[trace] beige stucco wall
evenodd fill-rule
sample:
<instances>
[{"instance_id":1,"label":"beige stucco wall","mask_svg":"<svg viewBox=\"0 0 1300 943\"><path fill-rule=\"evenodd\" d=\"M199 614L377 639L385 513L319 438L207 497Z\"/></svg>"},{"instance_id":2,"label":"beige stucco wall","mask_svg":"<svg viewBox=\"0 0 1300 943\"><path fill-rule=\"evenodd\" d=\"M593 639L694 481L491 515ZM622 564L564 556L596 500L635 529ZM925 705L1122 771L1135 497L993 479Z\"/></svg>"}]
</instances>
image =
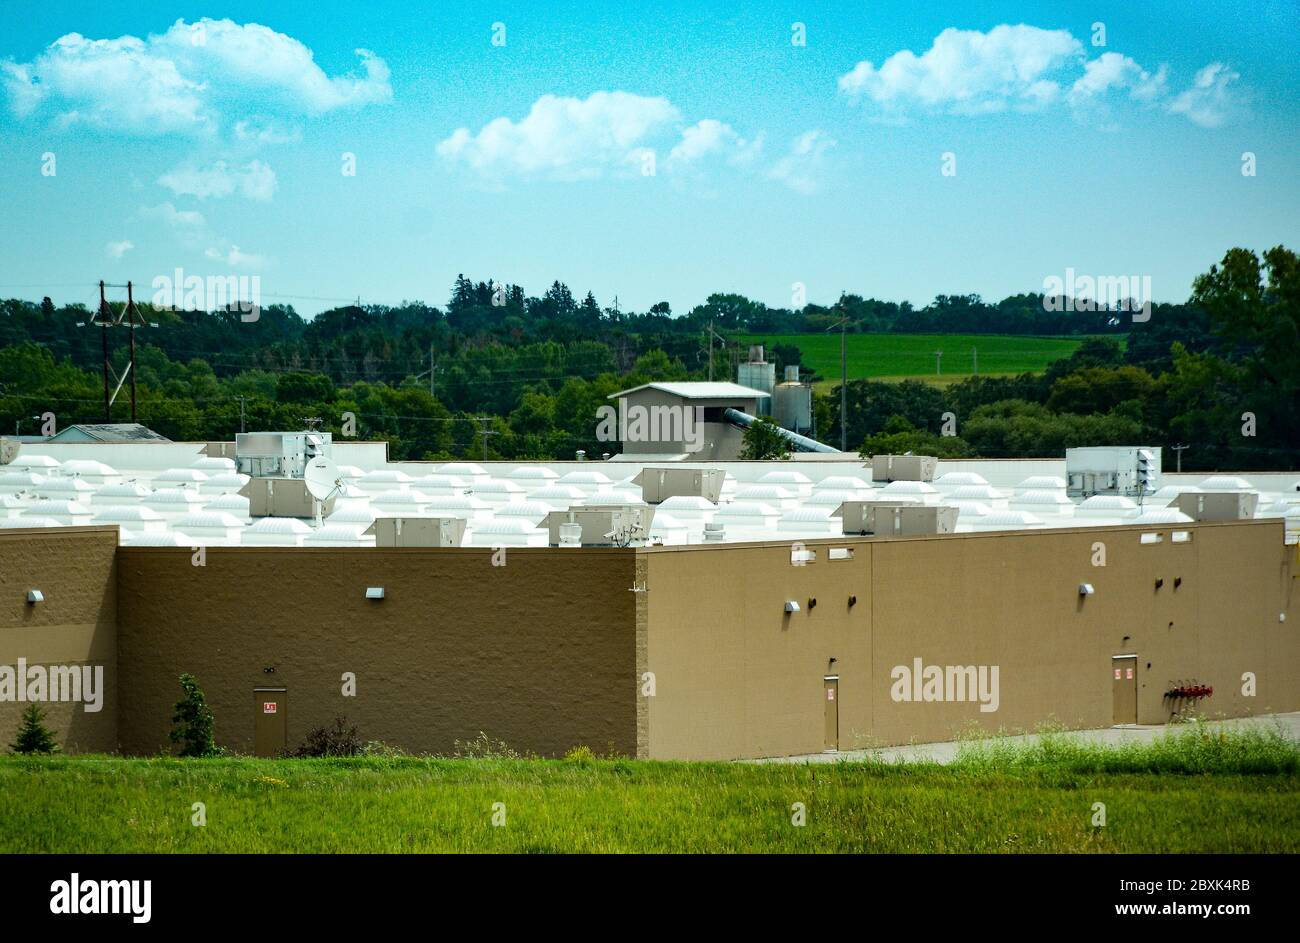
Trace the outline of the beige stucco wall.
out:
<instances>
[{"instance_id":1,"label":"beige stucco wall","mask_svg":"<svg viewBox=\"0 0 1300 943\"><path fill-rule=\"evenodd\" d=\"M1194 679L1216 690L1201 706L1203 714L1233 716L1300 709L1300 615L1294 590L1295 548L1284 547L1279 522L1259 522L1189 525L1190 543L1172 543L1170 529L1059 530L916 538L809 541L819 560L803 567L790 565L790 544L648 550L648 592L644 667L655 673L656 694L648 699L648 757L729 758L820 752L823 745L823 674L839 674L840 748L950 739L973 726L988 730L1031 730L1048 721L1079 728L1112 724L1111 655L1138 654L1139 723L1164 723L1173 707L1163 696L1172 681ZM905 702L893 700L891 670L920 658L924 665L999 666L999 709L981 713L978 702ZM853 561L827 561L830 546L853 546ZM1242 674L1256 676L1256 696L1242 696ZM1106 567L1092 565L1098 540L1106 544ZM785 599L797 600L804 611L789 616L782 612ZM1162 533L1162 543L1141 544L1141 533ZM1081 600L1078 585L1092 582L1096 594ZM858 606L847 608L847 594L858 594ZM817 609L807 609L808 596L818 597Z\"/></svg>"},{"instance_id":2,"label":"beige stucco wall","mask_svg":"<svg viewBox=\"0 0 1300 943\"><path fill-rule=\"evenodd\" d=\"M103 707L97 712L87 712L82 703L42 702L46 726L54 732L58 743L66 752L106 752L116 750L118 706L116 683L116 529L92 528L0 529L0 663L15 669L19 658L25 658L28 665L95 666L103 667ZM0 702L0 751L10 750L26 703ZM33 605L25 602L28 589L40 589L46 601Z\"/></svg>"},{"instance_id":3,"label":"beige stucco wall","mask_svg":"<svg viewBox=\"0 0 1300 943\"><path fill-rule=\"evenodd\" d=\"M488 549L332 549L208 548L205 567L193 566L189 550L122 548L119 559L120 586L121 742L126 752L151 753L164 744L180 672L195 673L214 712L218 742L238 752L253 752L253 688L266 685L287 687L287 740L292 748L312 729L344 713L363 738L381 740L412 751L450 753L456 740L472 740L481 731L515 749L553 756L581 744L600 752L636 753L634 553L630 551L510 549L502 566L494 566ZM344 671L356 674L356 697L342 696ZM364 599L367 586L384 586L385 600Z\"/></svg>"}]
</instances>

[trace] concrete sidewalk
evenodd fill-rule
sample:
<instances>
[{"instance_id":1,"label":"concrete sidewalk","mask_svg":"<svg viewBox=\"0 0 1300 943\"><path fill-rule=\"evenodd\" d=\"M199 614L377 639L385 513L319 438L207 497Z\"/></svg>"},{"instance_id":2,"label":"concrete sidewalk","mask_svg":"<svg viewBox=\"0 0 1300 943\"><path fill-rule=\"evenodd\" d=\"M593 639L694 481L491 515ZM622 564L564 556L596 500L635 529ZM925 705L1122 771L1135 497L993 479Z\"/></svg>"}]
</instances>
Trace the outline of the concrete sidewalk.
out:
<instances>
[{"instance_id":1,"label":"concrete sidewalk","mask_svg":"<svg viewBox=\"0 0 1300 943\"><path fill-rule=\"evenodd\" d=\"M929 761L944 764L952 762L956 758L960 741L941 742L887 747L851 751L768 758L752 761L762 763L780 762L817 763L831 763L876 758L894 762L913 761ZM1065 732L1061 736L1082 742L1112 744L1153 740L1167 732L1176 732L1187 725L1163 725L1116 727ZM1300 740L1300 712L1280 714L1266 714L1253 717L1206 721L1209 726L1237 727L1254 724L1273 726L1278 724L1293 738ZM1039 733L995 738L1009 743L1030 742L1040 738Z\"/></svg>"}]
</instances>

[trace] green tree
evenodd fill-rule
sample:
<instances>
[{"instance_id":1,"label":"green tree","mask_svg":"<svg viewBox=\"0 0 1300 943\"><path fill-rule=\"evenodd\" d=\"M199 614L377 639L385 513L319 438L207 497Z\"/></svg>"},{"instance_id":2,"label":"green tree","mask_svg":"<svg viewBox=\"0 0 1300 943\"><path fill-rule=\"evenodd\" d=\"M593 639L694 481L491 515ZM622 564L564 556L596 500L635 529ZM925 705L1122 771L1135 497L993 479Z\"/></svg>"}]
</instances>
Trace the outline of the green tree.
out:
<instances>
[{"instance_id":1,"label":"green tree","mask_svg":"<svg viewBox=\"0 0 1300 943\"><path fill-rule=\"evenodd\" d=\"M44 726L44 712L36 703L30 703L23 711L19 730L15 741L10 747L15 754L51 754L59 752L60 748L55 739L55 734Z\"/></svg>"},{"instance_id":2,"label":"green tree","mask_svg":"<svg viewBox=\"0 0 1300 943\"><path fill-rule=\"evenodd\" d=\"M744 460L784 460L789 458L792 451L792 444L782 433L781 427L767 417L760 417L757 421L746 428L743 434L743 442L740 458Z\"/></svg>"},{"instance_id":3,"label":"green tree","mask_svg":"<svg viewBox=\"0 0 1300 943\"><path fill-rule=\"evenodd\" d=\"M204 757L213 756L218 752L214 740L214 717L196 680L192 675L184 673L178 679L183 692L182 698L176 702L172 719L175 726L168 736L171 741L180 745L179 755L183 757Z\"/></svg>"}]
</instances>

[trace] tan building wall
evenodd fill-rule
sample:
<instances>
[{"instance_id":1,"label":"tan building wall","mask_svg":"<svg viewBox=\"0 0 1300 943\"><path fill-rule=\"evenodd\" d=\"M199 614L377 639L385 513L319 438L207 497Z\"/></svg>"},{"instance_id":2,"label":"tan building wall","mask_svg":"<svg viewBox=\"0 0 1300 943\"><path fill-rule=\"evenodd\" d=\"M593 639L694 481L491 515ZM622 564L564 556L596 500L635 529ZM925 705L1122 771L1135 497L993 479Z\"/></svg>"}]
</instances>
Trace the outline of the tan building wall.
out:
<instances>
[{"instance_id":1,"label":"tan building wall","mask_svg":"<svg viewBox=\"0 0 1300 943\"><path fill-rule=\"evenodd\" d=\"M67 749L149 754L165 749L179 673L195 673L216 715L218 742L240 753L253 752L256 687L283 687L287 746L344 713L363 735L414 751L445 753L482 731L518 750L556 756L574 746L651 758L734 758L819 752L824 744L827 675L836 675L839 748L949 739L968 727L1028 731L1049 720L1077 728L1112 724L1112 655L1136 654L1138 721L1162 724L1176 707L1162 696L1173 681L1195 680L1216 690L1200 707L1209 716L1300 710L1300 599L1296 593L1296 548L1284 546L1279 521L1181 526L1192 539L1175 544L1169 527L1058 530L894 539L808 540L817 560L795 567L789 542L640 549L512 549L501 567L488 549L209 548L202 567L185 548L116 548L113 529L0 531L0 664L104 664L107 690L104 711L88 715L77 705L50 705L50 723ZM978 701L898 701L890 672L919 658L925 666L998 666L998 710L981 713ZM0 702L0 738L11 741L22 705ZM47 601L33 608L24 601L28 588L41 588ZM344 673L356 675L356 697L343 696ZM1255 675L1256 696L1243 696L1242 675ZM368 586L384 586L383 601L364 599ZM852 549L851 559L830 560L832 547ZM1141 543L1144 532L1162 535L1159 543ZM1103 542L1106 566L1093 565Z\"/></svg>"},{"instance_id":2,"label":"tan building wall","mask_svg":"<svg viewBox=\"0 0 1300 943\"><path fill-rule=\"evenodd\" d=\"M1300 709L1300 605L1294 592L1295 548L1284 547L1280 522L1187 525L1190 542L1173 543L1171 529L1057 530L881 540L809 541L818 561L793 567L789 543L647 551L647 601L641 670L655 673L655 696L646 699L648 734L642 755L659 758L731 758L820 752L825 714L824 675L838 675L839 748L951 739L970 727L1023 732L1049 721L1072 727L1108 727L1113 721L1111 656L1136 652L1139 723L1165 723L1176 706L1163 697L1174 681L1195 679L1216 692L1199 706L1206 715L1235 716ZM983 713L977 701L898 701L893 696L895 666L913 668L918 657L924 666L998 666L998 709ZM829 561L829 547L853 547L853 560ZM1242 675L1255 673L1257 694L1242 696ZM1099 540L1105 544L1106 567L1092 565ZM1142 533L1161 533L1160 543L1141 544ZM1093 583L1095 594L1081 599L1078 584ZM801 613L784 614L785 600L798 601Z\"/></svg>"},{"instance_id":3,"label":"tan building wall","mask_svg":"<svg viewBox=\"0 0 1300 943\"><path fill-rule=\"evenodd\" d=\"M310 730L345 714L361 735L420 752L450 753L456 740L469 741L483 732L517 750L555 756L581 744L600 752L636 753L634 552L596 549L510 549L504 566L492 566L492 550L208 548L205 566L193 566L189 550L125 547L119 551L121 685L124 699L120 735L125 752L152 753L164 746L180 672L195 674L215 714L217 742L239 752L253 752L255 686L287 687L287 742L296 747ZM344 672L356 675L356 697L342 696ZM378 602L364 598L369 586L384 586L387 597Z\"/></svg>"},{"instance_id":4,"label":"tan building wall","mask_svg":"<svg viewBox=\"0 0 1300 943\"><path fill-rule=\"evenodd\" d=\"M92 528L0 529L0 664L16 669L20 657L29 665L103 667L102 707L96 712L87 712L83 703L42 702L46 726L53 731L62 749L68 752L110 752L117 749L118 703L116 685L116 529ZM0 751L9 752L26 704L5 700L0 703ZM27 591L38 588L46 599L35 606L26 602Z\"/></svg>"}]
</instances>

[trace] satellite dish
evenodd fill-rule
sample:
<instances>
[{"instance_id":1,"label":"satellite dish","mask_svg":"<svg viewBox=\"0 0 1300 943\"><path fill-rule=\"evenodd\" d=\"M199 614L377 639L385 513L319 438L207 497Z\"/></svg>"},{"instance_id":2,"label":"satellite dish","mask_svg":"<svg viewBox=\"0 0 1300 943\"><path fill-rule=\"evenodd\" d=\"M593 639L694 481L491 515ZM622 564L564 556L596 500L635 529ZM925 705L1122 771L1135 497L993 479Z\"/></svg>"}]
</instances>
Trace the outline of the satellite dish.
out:
<instances>
[{"instance_id":1,"label":"satellite dish","mask_svg":"<svg viewBox=\"0 0 1300 943\"><path fill-rule=\"evenodd\" d=\"M306 465L304 475L306 486L311 495L319 501L325 501L337 494L346 493L346 486L342 478L342 474L336 465L326 457L317 457Z\"/></svg>"}]
</instances>

